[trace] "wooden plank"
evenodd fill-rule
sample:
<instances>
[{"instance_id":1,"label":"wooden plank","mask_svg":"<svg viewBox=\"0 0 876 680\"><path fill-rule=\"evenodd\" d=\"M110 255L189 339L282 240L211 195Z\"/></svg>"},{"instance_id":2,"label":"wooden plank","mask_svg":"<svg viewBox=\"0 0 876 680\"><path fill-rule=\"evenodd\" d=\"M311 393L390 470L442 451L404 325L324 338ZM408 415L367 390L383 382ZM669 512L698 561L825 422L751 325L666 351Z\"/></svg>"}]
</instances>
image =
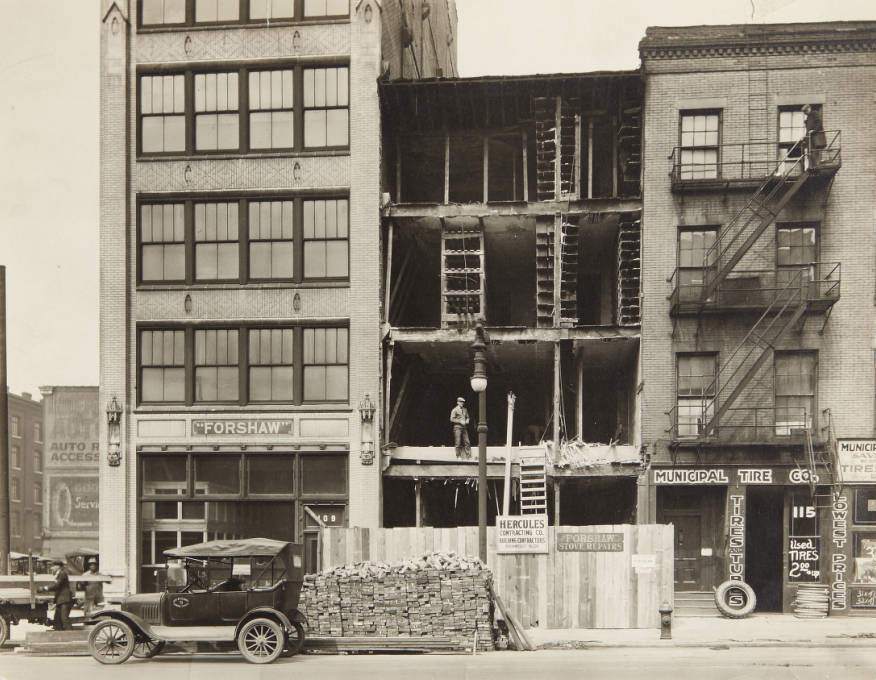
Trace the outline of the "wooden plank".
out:
<instances>
[{"instance_id":1,"label":"wooden plank","mask_svg":"<svg viewBox=\"0 0 876 680\"><path fill-rule=\"evenodd\" d=\"M444 203L447 204L450 202L449 197L449 191L450 155L450 145L449 134L445 134L445 147L444 170Z\"/></svg>"},{"instance_id":2,"label":"wooden plank","mask_svg":"<svg viewBox=\"0 0 876 680\"><path fill-rule=\"evenodd\" d=\"M374 561L386 561L385 557L386 555L385 544L386 538L386 529L374 529L370 535L370 552Z\"/></svg>"},{"instance_id":3,"label":"wooden plank","mask_svg":"<svg viewBox=\"0 0 876 680\"><path fill-rule=\"evenodd\" d=\"M528 165L528 155L527 134L525 130L521 131L522 145L522 163L523 195L523 201L528 204L529 201L529 188Z\"/></svg>"}]
</instances>

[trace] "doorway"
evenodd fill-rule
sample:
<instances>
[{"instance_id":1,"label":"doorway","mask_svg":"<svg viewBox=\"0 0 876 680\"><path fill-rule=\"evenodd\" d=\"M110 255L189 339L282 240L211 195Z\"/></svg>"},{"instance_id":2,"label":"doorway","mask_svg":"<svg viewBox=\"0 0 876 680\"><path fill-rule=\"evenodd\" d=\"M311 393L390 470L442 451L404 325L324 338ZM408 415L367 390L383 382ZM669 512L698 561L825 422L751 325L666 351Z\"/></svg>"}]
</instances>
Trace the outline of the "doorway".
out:
<instances>
[{"instance_id":1,"label":"doorway","mask_svg":"<svg viewBox=\"0 0 876 680\"><path fill-rule=\"evenodd\" d=\"M782 579L783 553L782 548L784 495L782 487L748 487L746 496L745 549L745 580L755 592L757 599L757 612L782 612Z\"/></svg>"},{"instance_id":2,"label":"doorway","mask_svg":"<svg viewBox=\"0 0 876 680\"><path fill-rule=\"evenodd\" d=\"M668 514L664 514L664 522L674 525L674 585L676 591L698 591L702 589L701 557L702 535L702 519L700 515L684 514Z\"/></svg>"}]
</instances>

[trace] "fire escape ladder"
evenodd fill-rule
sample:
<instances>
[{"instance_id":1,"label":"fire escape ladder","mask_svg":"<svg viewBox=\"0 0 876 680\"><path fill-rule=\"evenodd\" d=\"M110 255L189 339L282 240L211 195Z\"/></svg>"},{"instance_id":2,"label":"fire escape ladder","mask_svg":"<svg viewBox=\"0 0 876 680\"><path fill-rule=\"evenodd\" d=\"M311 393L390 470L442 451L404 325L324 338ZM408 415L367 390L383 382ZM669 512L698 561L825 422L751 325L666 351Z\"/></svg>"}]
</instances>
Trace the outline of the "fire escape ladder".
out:
<instances>
[{"instance_id":1,"label":"fire escape ladder","mask_svg":"<svg viewBox=\"0 0 876 680\"><path fill-rule=\"evenodd\" d=\"M537 287L536 293L537 317L537 327L552 327L554 314L554 220L543 219L536 222L536 265Z\"/></svg>"},{"instance_id":2,"label":"fire escape ladder","mask_svg":"<svg viewBox=\"0 0 876 680\"><path fill-rule=\"evenodd\" d=\"M578 239L579 229L578 225L564 220L561 225L559 269L558 276L560 283L560 325L565 327L577 325L578 321L577 296L578 278Z\"/></svg>"},{"instance_id":3,"label":"fire escape ladder","mask_svg":"<svg viewBox=\"0 0 876 680\"><path fill-rule=\"evenodd\" d=\"M533 455L520 458L520 492L521 514L543 514L547 512L546 458L544 452L540 455Z\"/></svg>"},{"instance_id":4,"label":"fire escape ladder","mask_svg":"<svg viewBox=\"0 0 876 680\"><path fill-rule=\"evenodd\" d=\"M557 130L558 120L557 111L558 99L554 97L535 97L533 101L535 124L536 158L536 172L537 180L536 193L538 201L553 200L556 196L556 181L557 167L558 155Z\"/></svg>"},{"instance_id":5,"label":"fire escape ladder","mask_svg":"<svg viewBox=\"0 0 876 680\"><path fill-rule=\"evenodd\" d=\"M765 180L743 208L728 223L721 231L719 237L706 253L704 259L705 278L702 295L703 302L712 298L720 285L809 178L809 173L803 166L803 156L795 158L786 158L778 162L774 172Z\"/></svg>"},{"instance_id":6,"label":"fire escape ladder","mask_svg":"<svg viewBox=\"0 0 876 680\"><path fill-rule=\"evenodd\" d=\"M813 505L820 508L828 508L832 507L834 500L841 492L843 482L841 474L841 468L838 462L838 455L836 438L832 423L832 411L828 408L822 411L826 422L822 429L824 444L824 453L820 461L816 458L813 450L809 484L812 495ZM826 472L830 481L828 494L816 494L816 478L813 476L819 463Z\"/></svg>"},{"instance_id":7,"label":"fire escape ladder","mask_svg":"<svg viewBox=\"0 0 876 680\"><path fill-rule=\"evenodd\" d=\"M715 394L704 400L703 416L704 422L703 433L708 436L713 435L720 426L722 417L728 412L758 372L783 336L800 321L807 308L807 298L803 291L802 271L796 273L786 285L777 291L774 299L730 355L712 383L706 390L706 394Z\"/></svg>"}]
</instances>

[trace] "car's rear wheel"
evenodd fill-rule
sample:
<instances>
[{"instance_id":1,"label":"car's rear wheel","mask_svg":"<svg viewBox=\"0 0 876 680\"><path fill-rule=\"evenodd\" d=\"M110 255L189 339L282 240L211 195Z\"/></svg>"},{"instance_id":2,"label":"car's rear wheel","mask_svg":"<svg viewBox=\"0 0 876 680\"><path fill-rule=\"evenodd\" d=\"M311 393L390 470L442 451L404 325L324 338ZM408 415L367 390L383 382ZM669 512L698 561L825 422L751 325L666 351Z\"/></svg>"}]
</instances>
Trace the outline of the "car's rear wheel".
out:
<instances>
[{"instance_id":1,"label":"car's rear wheel","mask_svg":"<svg viewBox=\"0 0 876 680\"><path fill-rule=\"evenodd\" d=\"M302 652L305 641L305 631L303 625L296 621L291 621L294 628L294 634L288 636L284 656L290 657Z\"/></svg>"},{"instance_id":2,"label":"car's rear wheel","mask_svg":"<svg viewBox=\"0 0 876 680\"><path fill-rule=\"evenodd\" d=\"M135 645L135 636L130 626L122 621L111 619L104 619L96 624L92 629L89 635L89 649L93 658L103 664L113 665L124 663L133 653Z\"/></svg>"},{"instance_id":3,"label":"car's rear wheel","mask_svg":"<svg viewBox=\"0 0 876 680\"><path fill-rule=\"evenodd\" d=\"M237 639L238 647L241 653L247 661L261 664L273 662L282 654L285 640L285 632L282 626L275 621L267 618L257 618L246 622L240 629Z\"/></svg>"},{"instance_id":4,"label":"car's rear wheel","mask_svg":"<svg viewBox=\"0 0 876 680\"><path fill-rule=\"evenodd\" d=\"M164 640L158 640L147 638L142 641L136 643L134 648L133 655L135 658L142 659L149 659L160 654L166 644Z\"/></svg>"}]
</instances>

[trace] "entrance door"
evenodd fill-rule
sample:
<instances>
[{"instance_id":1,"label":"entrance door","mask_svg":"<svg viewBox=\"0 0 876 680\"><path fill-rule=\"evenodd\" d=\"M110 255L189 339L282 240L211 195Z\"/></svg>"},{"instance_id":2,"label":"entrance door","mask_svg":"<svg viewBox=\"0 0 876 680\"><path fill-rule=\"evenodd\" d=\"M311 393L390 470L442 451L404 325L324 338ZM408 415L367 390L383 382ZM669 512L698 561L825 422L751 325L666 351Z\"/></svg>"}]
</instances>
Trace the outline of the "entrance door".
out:
<instances>
[{"instance_id":1,"label":"entrance door","mask_svg":"<svg viewBox=\"0 0 876 680\"><path fill-rule=\"evenodd\" d=\"M755 592L757 599L757 610L761 612L782 611L783 569L783 522L784 492L783 487L774 486L754 487L747 488L746 500L745 561L745 580Z\"/></svg>"},{"instance_id":2,"label":"entrance door","mask_svg":"<svg viewBox=\"0 0 876 680\"><path fill-rule=\"evenodd\" d=\"M701 574L702 560L701 556L702 540L702 521L700 515L682 515L664 514L664 522L674 524L674 556L675 591L694 591L701 590Z\"/></svg>"}]
</instances>

